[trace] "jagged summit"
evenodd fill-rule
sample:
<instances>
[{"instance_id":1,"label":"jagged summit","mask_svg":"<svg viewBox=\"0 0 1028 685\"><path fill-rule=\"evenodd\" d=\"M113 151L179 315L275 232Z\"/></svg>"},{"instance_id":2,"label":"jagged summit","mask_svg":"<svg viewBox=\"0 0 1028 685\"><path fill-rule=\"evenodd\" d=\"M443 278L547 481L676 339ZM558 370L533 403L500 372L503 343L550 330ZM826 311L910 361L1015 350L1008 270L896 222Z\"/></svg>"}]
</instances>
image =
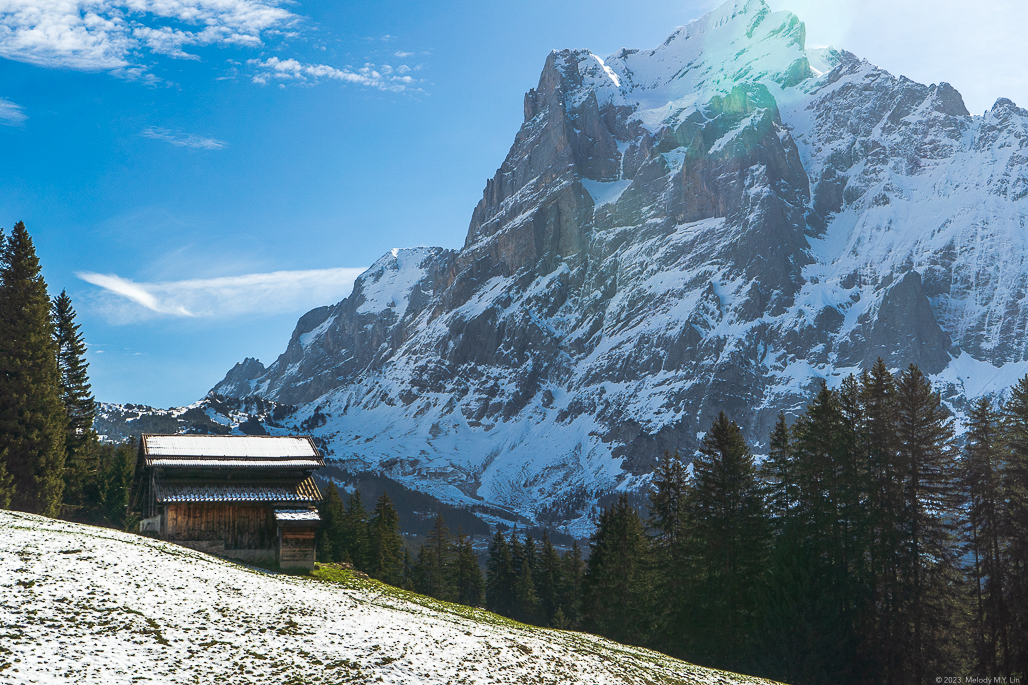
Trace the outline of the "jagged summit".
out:
<instances>
[{"instance_id":1,"label":"jagged summit","mask_svg":"<svg viewBox=\"0 0 1028 685\"><path fill-rule=\"evenodd\" d=\"M805 47L803 23L789 12L771 12L762 0L728 2L650 50L622 50L603 59L586 50L555 51L546 57L538 84L525 95L523 126L473 212L463 249L419 248L389 252L359 279L350 298L302 316L285 353L265 370L236 368L214 390L233 397L256 396L292 405L344 467L377 471L454 503L489 507L580 533L589 531L591 511L615 490L641 491L653 460L666 449L690 451L721 409L740 421L759 450L778 411L797 412L821 379L833 385L881 355L894 369L915 362L930 373L956 412L966 397L1003 388L998 379L1028 365L1028 239L1028 112L1003 99L983 115L970 116L959 93L948 84L924 85L892 74L843 50Z\"/></svg>"}]
</instances>

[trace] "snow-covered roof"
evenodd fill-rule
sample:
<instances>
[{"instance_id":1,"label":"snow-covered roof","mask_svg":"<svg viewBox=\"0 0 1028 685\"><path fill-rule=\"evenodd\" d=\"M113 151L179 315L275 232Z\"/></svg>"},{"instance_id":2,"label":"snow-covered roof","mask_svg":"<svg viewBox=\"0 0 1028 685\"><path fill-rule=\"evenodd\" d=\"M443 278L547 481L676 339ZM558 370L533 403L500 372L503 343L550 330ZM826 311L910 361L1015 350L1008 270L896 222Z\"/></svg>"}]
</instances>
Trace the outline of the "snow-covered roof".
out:
<instances>
[{"instance_id":1,"label":"snow-covered roof","mask_svg":"<svg viewBox=\"0 0 1028 685\"><path fill-rule=\"evenodd\" d=\"M157 501L161 503L212 502L316 503L321 501L322 496L314 480L309 477L297 484L267 483L227 484L221 483L208 483L204 484L172 482L159 478L154 481L154 493Z\"/></svg>"},{"instance_id":2,"label":"snow-covered roof","mask_svg":"<svg viewBox=\"0 0 1028 685\"><path fill-rule=\"evenodd\" d=\"M277 509L275 512L275 518L277 523L317 523L321 521L319 513L315 510L311 510L305 509L301 510L297 509Z\"/></svg>"},{"instance_id":3,"label":"snow-covered roof","mask_svg":"<svg viewBox=\"0 0 1028 685\"><path fill-rule=\"evenodd\" d=\"M306 436L222 436L200 435L147 435L142 436L142 447L147 466L214 467L242 466L246 467L317 468L324 466L324 461L310 437Z\"/></svg>"}]
</instances>

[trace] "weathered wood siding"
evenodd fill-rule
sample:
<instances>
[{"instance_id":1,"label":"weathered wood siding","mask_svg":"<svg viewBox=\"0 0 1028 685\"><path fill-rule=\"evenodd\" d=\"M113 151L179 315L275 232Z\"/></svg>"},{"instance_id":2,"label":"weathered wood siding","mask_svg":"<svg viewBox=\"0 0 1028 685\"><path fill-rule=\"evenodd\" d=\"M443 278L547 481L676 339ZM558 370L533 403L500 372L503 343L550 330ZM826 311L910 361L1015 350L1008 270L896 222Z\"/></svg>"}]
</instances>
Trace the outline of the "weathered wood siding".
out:
<instances>
[{"instance_id":1,"label":"weathered wood siding","mask_svg":"<svg viewBox=\"0 0 1028 685\"><path fill-rule=\"evenodd\" d=\"M312 569L315 561L315 528L282 528L281 533L279 556L279 565L283 568L294 568L303 567Z\"/></svg>"},{"instance_id":2,"label":"weathered wood siding","mask_svg":"<svg viewBox=\"0 0 1028 685\"><path fill-rule=\"evenodd\" d=\"M277 528L272 507L264 504L229 503L180 503L166 505L166 539L174 541L211 541L224 540L225 549L274 549L277 541Z\"/></svg>"}]
</instances>

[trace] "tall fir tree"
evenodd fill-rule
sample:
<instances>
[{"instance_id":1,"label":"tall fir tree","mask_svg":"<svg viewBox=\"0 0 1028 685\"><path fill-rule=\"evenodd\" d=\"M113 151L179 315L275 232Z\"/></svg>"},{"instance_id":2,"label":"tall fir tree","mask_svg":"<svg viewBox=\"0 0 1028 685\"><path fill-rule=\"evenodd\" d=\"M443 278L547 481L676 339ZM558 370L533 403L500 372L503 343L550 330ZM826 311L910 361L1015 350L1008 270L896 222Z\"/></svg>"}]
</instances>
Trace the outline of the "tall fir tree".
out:
<instances>
[{"instance_id":1,"label":"tall fir tree","mask_svg":"<svg viewBox=\"0 0 1028 685\"><path fill-rule=\"evenodd\" d=\"M68 419L60 397L60 379L49 298L32 241L23 223L15 225L9 238L3 240L0 255L0 455L4 456L7 470L13 478L12 508L54 517L59 515L64 486L65 442Z\"/></svg>"},{"instance_id":2,"label":"tall fir tree","mask_svg":"<svg viewBox=\"0 0 1028 685\"><path fill-rule=\"evenodd\" d=\"M649 500L650 517L648 522L652 537L656 615L652 616L656 647L670 653L680 653L682 646L681 635L688 631L689 620L685 611L689 605L688 579L691 575L685 546L688 490L688 471L677 451L673 453L666 450L654 469Z\"/></svg>"},{"instance_id":3,"label":"tall fir tree","mask_svg":"<svg viewBox=\"0 0 1028 685\"><path fill-rule=\"evenodd\" d=\"M515 588L516 574L510 547L502 530L497 529L490 544L488 552L485 596L486 608L491 611L509 617L513 615L515 600Z\"/></svg>"},{"instance_id":4,"label":"tall fir tree","mask_svg":"<svg viewBox=\"0 0 1028 685\"><path fill-rule=\"evenodd\" d=\"M340 561L345 548L343 522L345 515L345 508L335 483L328 481L322 502L318 506L321 523L317 531L316 552L319 561L328 563Z\"/></svg>"},{"instance_id":5,"label":"tall fir tree","mask_svg":"<svg viewBox=\"0 0 1028 685\"><path fill-rule=\"evenodd\" d=\"M1005 501L1002 516L1002 533L1008 545L1003 566L1008 585L1006 592L1007 606L1011 607L1010 645L1006 668L1007 673L1028 677L1028 612L1022 609L1028 606L1028 376L1024 376L1010 390L1010 395L1003 411L1005 454L1007 462L1001 480Z\"/></svg>"},{"instance_id":6,"label":"tall fir tree","mask_svg":"<svg viewBox=\"0 0 1028 685\"><path fill-rule=\"evenodd\" d=\"M417 592L447 601L453 601L452 569L453 557L453 547L447 525L441 512L437 512L432 529L417 555L415 575L416 579L415 588Z\"/></svg>"},{"instance_id":7,"label":"tall fir tree","mask_svg":"<svg viewBox=\"0 0 1028 685\"><path fill-rule=\"evenodd\" d=\"M652 590L649 558L649 545L638 512L630 505L627 494L621 493L612 505L602 511L590 542L591 552L583 582L583 605L584 623L586 628L617 641L633 644L645 644L650 637L649 621Z\"/></svg>"},{"instance_id":8,"label":"tall fir tree","mask_svg":"<svg viewBox=\"0 0 1028 685\"><path fill-rule=\"evenodd\" d=\"M378 499L369 524L369 545L367 573L374 578L395 586L401 585L403 580L403 542L400 532L399 516L387 494L384 491Z\"/></svg>"},{"instance_id":9,"label":"tall fir tree","mask_svg":"<svg viewBox=\"0 0 1028 685\"><path fill-rule=\"evenodd\" d=\"M452 582L456 602L469 606L476 607L480 606L484 603L485 585L481 570L470 540L459 527L455 542L455 558L453 564Z\"/></svg>"},{"instance_id":10,"label":"tall fir tree","mask_svg":"<svg viewBox=\"0 0 1028 685\"><path fill-rule=\"evenodd\" d=\"M64 502L81 508L84 504L83 494L89 480L94 477L98 462L99 441L92 427L96 408L88 377L88 364L85 360L86 347L79 326L75 321L76 313L65 290L52 303L52 315L60 377L60 395L68 418L65 444L66 452Z\"/></svg>"},{"instance_id":11,"label":"tall fir tree","mask_svg":"<svg viewBox=\"0 0 1028 685\"><path fill-rule=\"evenodd\" d=\"M558 594L561 581L562 564L560 556L544 530L541 547L534 570L534 579L539 602L539 616L540 624L544 626L553 626L558 607L559 598Z\"/></svg>"},{"instance_id":12,"label":"tall fir tree","mask_svg":"<svg viewBox=\"0 0 1028 685\"><path fill-rule=\"evenodd\" d=\"M866 582L870 599L871 613L863 615L862 650L875 658L877 678L891 685L900 685L908 676L905 665L907 632L901 619L903 598L901 564L905 510L903 487L905 469L902 464L897 429L897 393L895 379L883 361L879 356L872 368L861 377L861 402L863 410L862 449L866 459L868 526Z\"/></svg>"},{"instance_id":13,"label":"tall fir tree","mask_svg":"<svg viewBox=\"0 0 1028 685\"><path fill-rule=\"evenodd\" d=\"M933 682L939 673L956 668L959 663L959 595L960 581L957 569L956 521L958 515L959 495L952 422L937 393L933 392L930 382L914 364L899 376L897 384L897 409L900 462L904 469L905 543L901 562L906 580L904 589L907 600L905 628L909 637L907 656L910 682L921 685Z\"/></svg>"},{"instance_id":14,"label":"tall fir tree","mask_svg":"<svg viewBox=\"0 0 1028 685\"><path fill-rule=\"evenodd\" d=\"M558 597L558 609L562 618L561 625L554 626L563 629L579 630L582 624L582 606L583 584L586 567L581 548L578 544L577 540L573 540L571 549L563 555Z\"/></svg>"},{"instance_id":15,"label":"tall fir tree","mask_svg":"<svg viewBox=\"0 0 1028 685\"><path fill-rule=\"evenodd\" d=\"M1001 485L1003 471L999 415L989 398L982 397L972 408L969 414L961 471L966 514L963 532L963 550L973 595L974 672L993 678L1006 675L1009 656L1009 636L1010 619L1005 590L1006 571L1002 559L1007 547L1002 530L1002 514L1005 499Z\"/></svg>"},{"instance_id":16,"label":"tall fir tree","mask_svg":"<svg viewBox=\"0 0 1028 685\"><path fill-rule=\"evenodd\" d=\"M703 622L696 639L700 657L727 664L751 641L753 628L758 617L757 592L766 563L769 534L755 462L738 425L721 412L702 441L698 456L693 460L693 477L688 497L689 525L694 553L703 559L697 566L700 574L691 590L699 603L692 617Z\"/></svg>"},{"instance_id":17,"label":"tall fir tree","mask_svg":"<svg viewBox=\"0 0 1028 685\"><path fill-rule=\"evenodd\" d=\"M348 496L345 513L342 519L342 527L341 550L335 553L338 560L348 562L356 569L367 572L370 542L369 540L368 515L359 492L355 490Z\"/></svg>"}]
</instances>

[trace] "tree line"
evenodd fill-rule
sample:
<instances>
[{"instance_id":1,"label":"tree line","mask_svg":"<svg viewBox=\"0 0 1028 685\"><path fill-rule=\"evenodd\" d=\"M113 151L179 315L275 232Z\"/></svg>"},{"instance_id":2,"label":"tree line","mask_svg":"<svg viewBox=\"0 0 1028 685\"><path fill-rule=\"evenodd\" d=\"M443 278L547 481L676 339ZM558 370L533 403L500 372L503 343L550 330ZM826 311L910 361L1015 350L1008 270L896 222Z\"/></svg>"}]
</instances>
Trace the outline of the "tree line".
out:
<instances>
[{"instance_id":1,"label":"tree line","mask_svg":"<svg viewBox=\"0 0 1028 685\"><path fill-rule=\"evenodd\" d=\"M489 546L484 577L466 535L449 535L442 515L414 558L398 537L393 538L391 576L375 570L365 542L330 543L375 577L442 599L485 608L525 623L597 633L621 642L650 647L691 662L759 675L790 683L924 684L955 675L1025 678L1028 667L1028 375L1011 388L1004 403L979 399L969 412L962 449L958 448L953 418L916 365L894 376L880 359L870 370L844 380L837 390L823 385L791 426L781 414L770 436L768 455L758 464L738 425L721 412L689 465L677 454L666 453L654 468L645 519L623 493L599 515L586 560L577 545L561 554L548 540L497 531ZM352 530L371 531L356 493L346 511Z\"/></svg>"},{"instance_id":2,"label":"tree line","mask_svg":"<svg viewBox=\"0 0 1028 685\"><path fill-rule=\"evenodd\" d=\"M84 360L86 348L70 297L63 291L51 301L31 237L22 222L16 223L9 236L0 229L0 508L9 508L49 516L117 526L124 525L128 491L136 455L130 445L102 445L92 427L97 407L88 380L88 365Z\"/></svg>"},{"instance_id":3,"label":"tree line","mask_svg":"<svg viewBox=\"0 0 1028 685\"><path fill-rule=\"evenodd\" d=\"M1028 376L1017 383L1001 406L982 398L970 410L963 449L956 447L953 418L916 365L894 377L880 359L872 369L832 390L823 385L792 426L780 415L770 437L768 456L758 465L737 424L721 413L708 431L689 469L677 454L665 454L655 467L646 521L623 495L600 515L582 584L581 627L620 641L647 646L696 663L760 675L791 683L934 683L947 676L1024 677L1028 674Z\"/></svg>"}]
</instances>

